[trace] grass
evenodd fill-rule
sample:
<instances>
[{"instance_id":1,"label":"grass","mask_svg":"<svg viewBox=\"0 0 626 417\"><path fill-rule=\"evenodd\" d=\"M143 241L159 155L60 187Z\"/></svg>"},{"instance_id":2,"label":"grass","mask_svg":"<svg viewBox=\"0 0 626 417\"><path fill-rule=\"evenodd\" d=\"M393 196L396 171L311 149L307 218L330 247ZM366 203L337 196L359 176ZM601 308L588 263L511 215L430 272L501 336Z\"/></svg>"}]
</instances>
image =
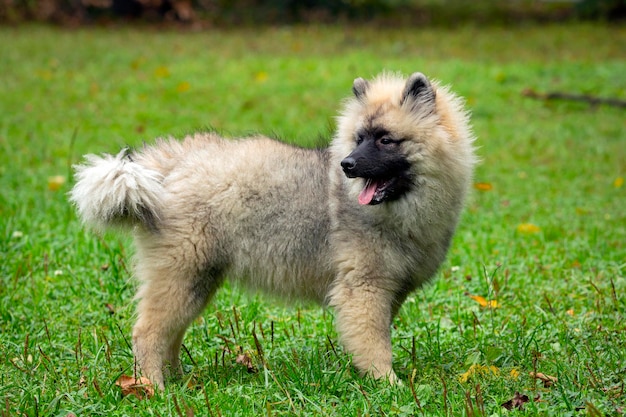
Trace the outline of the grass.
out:
<instances>
[{"instance_id":1,"label":"grass","mask_svg":"<svg viewBox=\"0 0 626 417\"><path fill-rule=\"evenodd\" d=\"M522 96L524 88L626 98L626 29L618 27L573 24L503 28L460 27L453 30L421 28L313 27L214 30L198 33L125 28L62 30L34 25L0 30L0 415L351 415L532 416L621 415L626 409L626 211L626 134L623 109L559 101L542 102ZM186 334L185 378L148 401L122 395L115 382L120 375L134 373L129 339L133 318L132 242L128 236L110 235L99 237L84 231L67 201L71 167L84 153L115 152L122 146L169 135L179 136L211 127L231 136L258 131L310 146L325 142L333 130L335 110L357 76L371 76L385 69L408 73L418 70L449 84L469 101L482 159L472 194L448 257L435 282L410 297L393 325L394 365L405 386L394 388L359 377L336 341L332 313L308 304L288 306L226 286ZM518 393L530 397L521 409L510 412L501 407ZM241 352L251 358L256 374L235 361ZM532 371L559 378L551 385L531 376Z\"/></svg>"}]
</instances>

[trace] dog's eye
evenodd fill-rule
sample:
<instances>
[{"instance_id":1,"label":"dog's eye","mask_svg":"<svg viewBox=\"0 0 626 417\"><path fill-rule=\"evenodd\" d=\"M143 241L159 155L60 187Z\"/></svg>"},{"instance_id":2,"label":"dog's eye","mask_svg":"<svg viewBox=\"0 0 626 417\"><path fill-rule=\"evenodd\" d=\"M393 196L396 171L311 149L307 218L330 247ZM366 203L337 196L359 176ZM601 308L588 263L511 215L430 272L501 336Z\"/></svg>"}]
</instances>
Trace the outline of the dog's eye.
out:
<instances>
[{"instance_id":1,"label":"dog's eye","mask_svg":"<svg viewBox=\"0 0 626 417\"><path fill-rule=\"evenodd\" d=\"M364 138L360 135L359 134L356 138L356 144L359 145L364 141Z\"/></svg>"},{"instance_id":2,"label":"dog's eye","mask_svg":"<svg viewBox=\"0 0 626 417\"><path fill-rule=\"evenodd\" d=\"M399 142L387 137L384 137L380 139L380 143L383 145L386 145L398 143Z\"/></svg>"}]
</instances>

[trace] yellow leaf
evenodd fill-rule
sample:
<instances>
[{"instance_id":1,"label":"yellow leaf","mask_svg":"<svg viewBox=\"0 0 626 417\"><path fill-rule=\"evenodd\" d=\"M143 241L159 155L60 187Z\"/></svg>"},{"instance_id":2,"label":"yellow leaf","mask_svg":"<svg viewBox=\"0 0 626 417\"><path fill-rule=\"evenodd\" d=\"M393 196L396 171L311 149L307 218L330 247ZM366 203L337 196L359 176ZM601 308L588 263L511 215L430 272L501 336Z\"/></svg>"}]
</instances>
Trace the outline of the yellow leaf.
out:
<instances>
[{"instance_id":1,"label":"yellow leaf","mask_svg":"<svg viewBox=\"0 0 626 417\"><path fill-rule=\"evenodd\" d=\"M613 184L615 188L620 188L623 186L624 182L624 178L622 177L618 177L614 180Z\"/></svg>"},{"instance_id":2,"label":"yellow leaf","mask_svg":"<svg viewBox=\"0 0 626 417\"><path fill-rule=\"evenodd\" d=\"M518 379L520 374L520 373L517 369L513 368L512 370L511 368L510 374L511 378L516 379Z\"/></svg>"},{"instance_id":3,"label":"yellow leaf","mask_svg":"<svg viewBox=\"0 0 626 417\"><path fill-rule=\"evenodd\" d=\"M259 71L261 72L257 72L254 76L255 81L259 83L264 83L269 77L268 73L264 71Z\"/></svg>"},{"instance_id":4,"label":"yellow leaf","mask_svg":"<svg viewBox=\"0 0 626 417\"><path fill-rule=\"evenodd\" d=\"M39 70L38 72L37 70L37 75L42 79L47 81L52 79L53 75L52 71L48 70Z\"/></svg>"},{"instance_id":5,"label":"yellow leaf","mask_svg":"<svg viewBox=\"0 0 626 417\"><path fill-rule=\"evenodd\" d=\"M57 176L52 176L48 178L48 189L51 191L56 191L60 189L61 187L65 182L65 177L60 175L55 175Z\"/></svg>"},{"instance_id":6,"label":"yellow leaf","mask_svg":"<svg viewBox=\"0 0 626 417\"><path fill-rule=\"evenodd\" d=\"M478 182L474 184L474 188L480 191L490 191L493 189L493 185L490 183L482 182Z\"/></svg>"},{"instance_id":7,"label":"yellow leaf","mask_svg":"<svg viewBox=\"0 0 626 417\"><path fill-rule=\"evenodd\" d=\"M465 383L474 376L484 375L488 375L490 374L494 375L498 375L499 369L493 365L489 366L486 366L478 364L473 364L467 371L459 376L459 380L461 383Z\"/></svg>"},{"instance_id":8,"label":"yellow leaf","mask_svg":"<svg viewBox=\"0 0 626 417\"><path fill-rule=\"evenodd\" d=\"M492 308L498 308L499 306L497 300L488 300L481 296L477 295L469 295L469 297L476 301L481 307Z\"/></svg>"},{"instance_id":9,"label":"yellow leaf","mask_svg":"<svg viewBox=\"0 0 626 417\"><path fill-rule=\"evenodd\" d=\"M177 89L177 91L181 93L184 92L188 91L190 89L190 85L189 83L185 81L178 84Z\"/></svg>"},{"instance_id":10,"label":"yellow leaf","mask_svg":"<svg viewBox=\"0 0 626 417\"><path fill-rule=\"evenodd\" d=\"M535 234L540 232L541 230L537 225L530 223L522 223L517 226L517 230L519 233L526 234Z\"/></svg>"},{"instance_id":11,"label":"yellow leaf","mask_svg":"<svg viewBox=\"0 0 626 417\"><path fill-rule=\"evenodd\" d=\"M484 297L475 295L468 296L480 304L482 307L486 307L488 303L486 299Z\"/></svg>"},{"instance_id":12,"label":"yellow leaf","mask_svg":"<svg viewBox=\"0 0 626 417\"><path fill-rule=\"evenodd\" d=\"M169 69L165 66L160 66L156 68L154 72L155 77L160 78L164 78L169 77L170 73Z\"/></svg>"}]
</instances>

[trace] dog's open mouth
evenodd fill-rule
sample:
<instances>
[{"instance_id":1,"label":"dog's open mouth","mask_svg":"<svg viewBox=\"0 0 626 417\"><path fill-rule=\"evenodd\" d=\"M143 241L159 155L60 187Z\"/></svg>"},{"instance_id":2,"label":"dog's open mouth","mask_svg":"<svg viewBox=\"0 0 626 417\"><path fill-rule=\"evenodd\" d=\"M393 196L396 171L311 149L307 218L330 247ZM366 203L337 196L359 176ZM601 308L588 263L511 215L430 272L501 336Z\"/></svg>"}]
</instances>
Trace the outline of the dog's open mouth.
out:
<instances>
[{"instance_id":1,"label":"dog's open mouth","mask_svg":"<svg viewBox=\"0 0 626 417\"><path fill-rule=\"evenodd\" d=\"M382 179L366 178L364 187L357 198L360 205L374 205L379 204L386 200L389 191L393 190L395 184L397 180L396 178Z\"/></svg>"}]
</instances>

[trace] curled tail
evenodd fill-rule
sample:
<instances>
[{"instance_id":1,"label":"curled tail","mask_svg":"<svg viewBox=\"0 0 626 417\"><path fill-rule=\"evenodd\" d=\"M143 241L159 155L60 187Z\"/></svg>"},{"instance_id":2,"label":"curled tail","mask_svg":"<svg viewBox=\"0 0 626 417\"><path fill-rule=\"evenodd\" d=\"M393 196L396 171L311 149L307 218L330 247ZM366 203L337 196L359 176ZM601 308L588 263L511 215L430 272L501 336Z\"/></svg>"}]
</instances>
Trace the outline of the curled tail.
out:
<instances>
[{"instance_id":1,"label":"curled tail","mask_svg":"<svg viewBox=\"0 0 626 417\"><path fill-rule=\"evenodd\" d=\"M156 230L162 206L162 198L164 190L162 185L163 175L132 160L128 149L124 149L115 156L111 155L98 156L94 155L85 155L85 163L75 166L75 177L77 181L70 194L70 200L76 205L78 213L83 222L97 229L102 230L109 227L124 226L130 226L140 224L151 230Z\"/></svg>"}]
</instances>

